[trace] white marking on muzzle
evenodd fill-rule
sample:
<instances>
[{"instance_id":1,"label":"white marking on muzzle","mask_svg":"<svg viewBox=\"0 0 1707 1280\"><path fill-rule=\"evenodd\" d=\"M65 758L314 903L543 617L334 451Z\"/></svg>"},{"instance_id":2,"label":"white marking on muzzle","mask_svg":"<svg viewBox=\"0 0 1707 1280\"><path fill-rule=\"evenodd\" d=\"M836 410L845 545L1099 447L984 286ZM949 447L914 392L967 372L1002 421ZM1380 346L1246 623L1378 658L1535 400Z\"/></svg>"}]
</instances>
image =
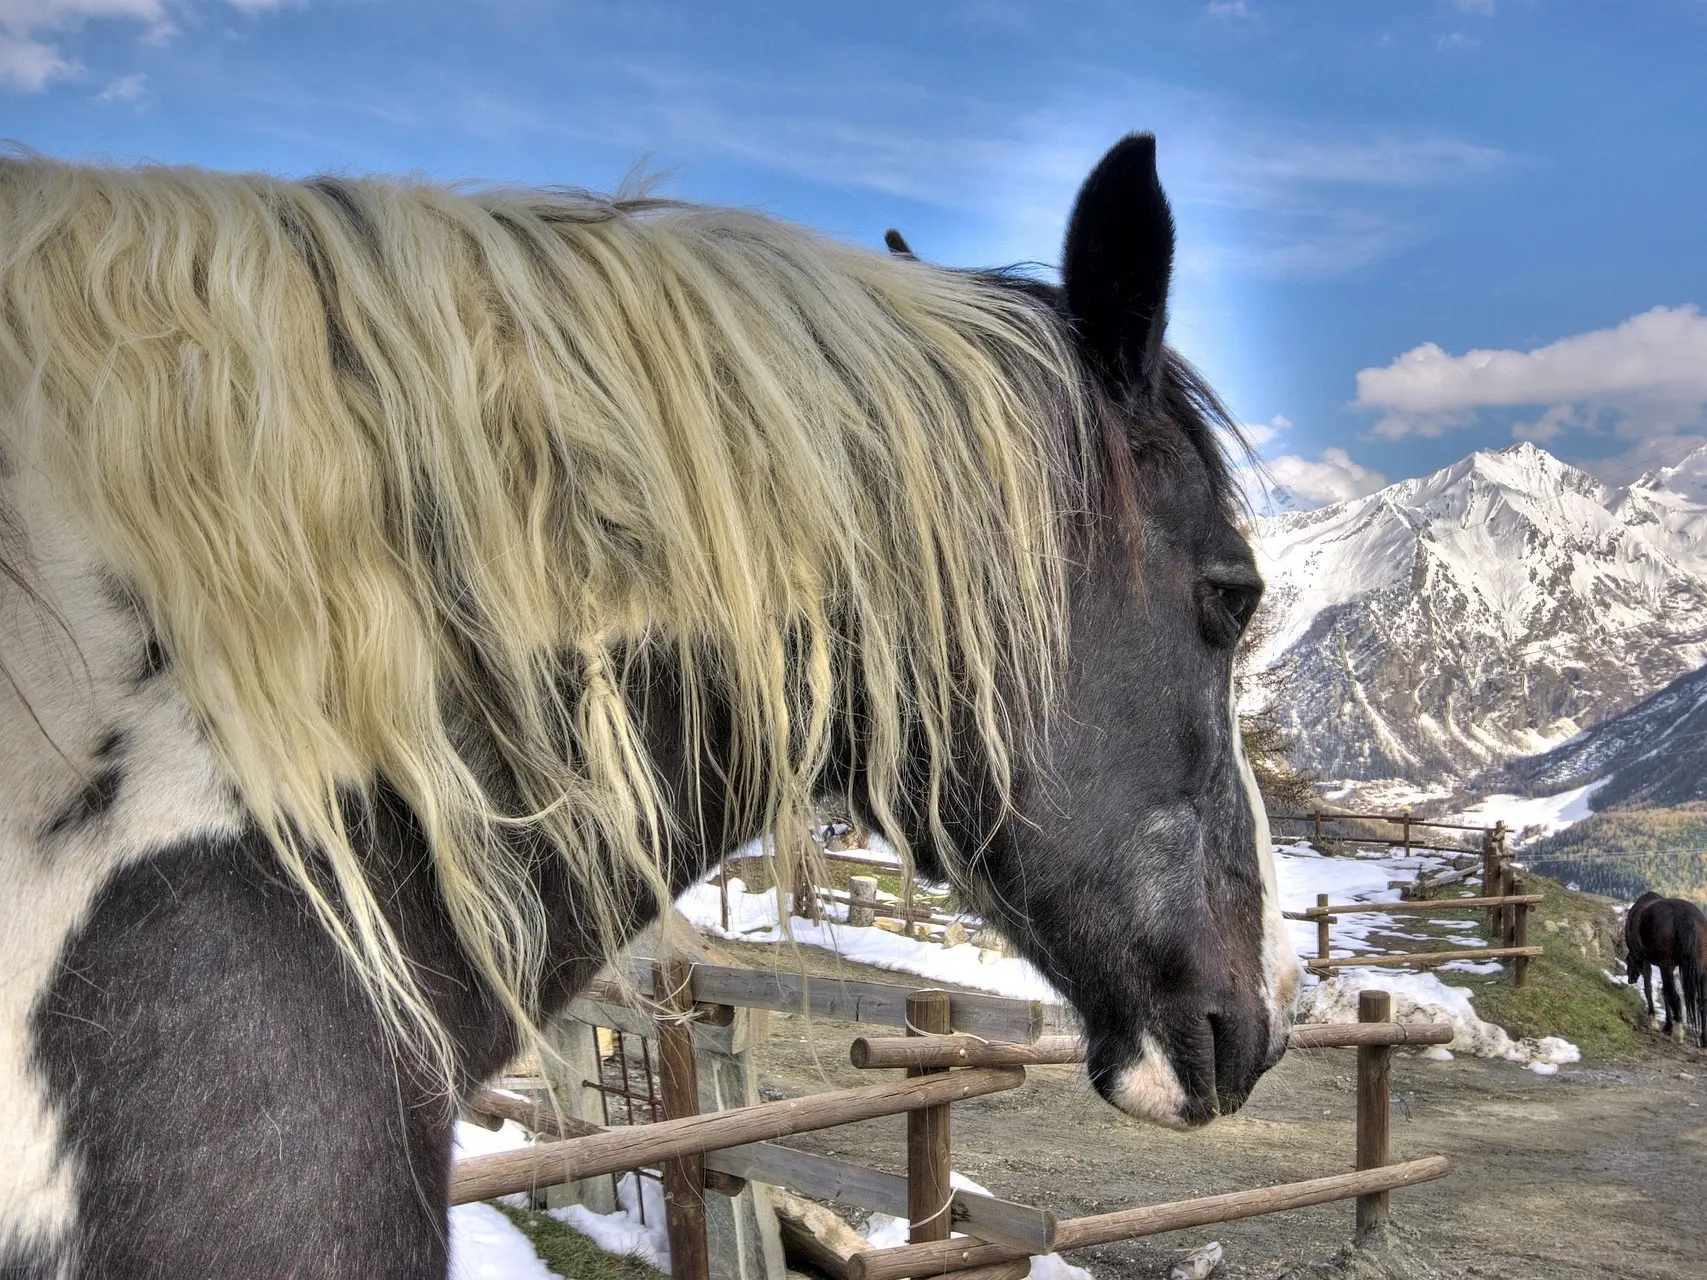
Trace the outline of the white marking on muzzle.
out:
<instances>
[{"instance_id":1,"label":"white marking on muzzle","mask_svg":"<svg viewBox=\"0 0 1707 1280\"><path fill-rule=\"evenodd\" d=\"M1302 966L1293 950L1280 902L1272 856L1272 846L1265 806L1254 773L1245 754L1239 724L1236 693L1230 693L1229 705L1232 739L1235 760L1251 811L1258 862L1263 884L1263 999L1270 1012L1269 1057L1274 1058L1284 1049L1294 1018L1302 977Z\"/></svg>"},{"instance_id":2,"label":"white marking on muzzle","mask_svg":"<svg viewBox=\"0 0 1707 1280\"><path fill-rule=\"evenodd\" d=\"M1136 1062L1122 1070L1110 1092L1110 1099L1115 1106L1128 1115L1167 1127L1181 1129L1189 1127L1184 1115L1187 1097L1170 1060L1160 1044L1152 1034L1144 1032L1140 1041L1140 1057Z\"/></svg>"}]
</instances>

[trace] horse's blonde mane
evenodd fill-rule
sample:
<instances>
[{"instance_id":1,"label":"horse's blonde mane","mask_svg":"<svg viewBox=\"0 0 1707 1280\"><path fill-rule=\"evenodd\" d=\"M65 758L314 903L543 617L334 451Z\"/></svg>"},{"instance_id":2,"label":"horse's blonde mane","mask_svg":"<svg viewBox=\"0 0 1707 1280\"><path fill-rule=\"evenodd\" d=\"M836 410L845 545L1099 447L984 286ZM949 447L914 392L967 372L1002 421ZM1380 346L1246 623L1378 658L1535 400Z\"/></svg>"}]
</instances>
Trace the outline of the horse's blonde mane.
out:
<instances>
[{"instance_id":1,"label":"horse's blonde mane","mask_svg":"<svg viewBox=\"0 0 1707 1280\"><path fill-rule=\"evenodd\" d=\"M907 744L926 743L932 805L957 753L975 752L1005 787L1018 724L1046 702L1064 625L1063 511L1075 503L1088 415L1063 329L1044 306L996 283L840 245L751 212L539 192L464 194L416 181L303 182L177 169L91 169L24 157L0 162L0 420L14 483L51 484L145 611L231 780L395 1027L448 1068L449 1051L362 871L338 798L385 781L419 816L460 942L524 1027L531 1027L546 928L517 829L558 851L609 954L624 940L617 872L663 891L667 808L623 692L626 664L650 649L685 665L689 727L703 714L698 689L715 687L735 722L732 812L749 829L785 830L823 766L834 727L859 710L876 804L893 801ZM459 746L457 723L491 736L522 798L501 803ZM954 742L955 723L970 723L978 741Z\"/></svg>"}]
</instances>

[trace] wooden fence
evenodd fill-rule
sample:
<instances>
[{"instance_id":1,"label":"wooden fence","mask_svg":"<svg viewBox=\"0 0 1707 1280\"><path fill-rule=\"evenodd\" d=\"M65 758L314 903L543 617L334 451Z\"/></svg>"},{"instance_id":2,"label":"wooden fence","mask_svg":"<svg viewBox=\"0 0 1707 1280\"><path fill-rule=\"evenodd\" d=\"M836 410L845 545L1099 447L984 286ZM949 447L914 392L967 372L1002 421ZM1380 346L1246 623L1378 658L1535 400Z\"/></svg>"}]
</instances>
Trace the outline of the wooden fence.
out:
<instances>
[{"instance_id":1,"label":"wooden fence","mask_svg":"<svg viewBox=\"0 0 1707 1280\"><path fill-rule=\"evenodd\" d=\"M516 1119L555 1139L526 1149L462 1160L453 1171L450 1201L461 1204L655 1164L663 1170L674 1280L708 1280L705 1193L740 1195L749 1179L909 1219L909 1245L860 1253L844 1260L847 1280L892 1280L953 1274L968 1280L1024 1275L1029 1257L1355 1197L1360 1232L1384 1221L1388 1192L1446 1175L1449 1165L1440 1157L1390 1164L1387 1144L1390 1055L1394 1044L1439 1044L1451 1040L1451 1027L1392 1024L1386 992L1363 992L1358 1025L1298 1027L1291 1036L1293 1048L1355 1047L1358 1054L1356 1172L1067 1220L1034 1206L950 1189L952 1103L1021 1086L1027 1064L1084 1061L1084 1045L1075 1037L1041 1037L1041 1008L1032 1002L786 975L668 961L648 966L663 1071L664 1121L614 1130L558 1118L552 1109L487 1090L472 1101L473 1112ZM695 1023L732 1022L734 1001L906 1027L908 1036L861 1037L849 1051L856 1068L903 1071L903 1076L862 1087L700 1114L693 1048ZM904 1112L908 1117L906 1177L779 1145L775 1138Z\"/></svg>"},{"instance_id":2,"label":"wooden fence","mask_svg":"<svg viewBox=\"0 0 1707 1280\"><path fill-rule=\"evenodd\" d=\"M1545 896L1523 893L1523 874L1511 863L1506 825L1501 822L1489 828L1419 822L1408 817L1360 814L1281 815L1281 819L1302 822L1332 818L1404 822L1407 853L1413 847L1410 824L1481 833L1479 858L1467 857L1450 871L1410 882L1390 882L1390 886L1405 889L1409 900L1392 903L1331 903L1327 894L1318 894L1316 905L1299 912L1284 912L1288 919L1314 921L1317 927L1317 955L1305 964L1323 978L1338 968L1361 967L1429 966L1463 960L1512 959L1514 986L1526 985L1529 960L1545 953L1543 947L1529 945L1529 915ZM1417 914L1461 910L1483 911L1496 946L1332 957L1330 925L1341 916L1366 913ZM1473 898L1436 898L1434 894L1448 885L1465 883L1480 877L1483 893Z\"/></svg>"}]
</instances>

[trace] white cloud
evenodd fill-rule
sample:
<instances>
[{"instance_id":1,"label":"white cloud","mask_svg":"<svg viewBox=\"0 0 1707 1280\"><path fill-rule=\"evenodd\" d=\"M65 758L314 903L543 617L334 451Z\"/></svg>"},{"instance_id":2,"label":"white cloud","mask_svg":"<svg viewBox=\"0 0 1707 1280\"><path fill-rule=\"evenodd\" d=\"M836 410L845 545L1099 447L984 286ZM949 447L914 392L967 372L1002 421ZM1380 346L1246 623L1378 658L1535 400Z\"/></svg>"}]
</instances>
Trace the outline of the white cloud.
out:
<instances>
[{"instance_id":1,"label":"white cloud","mask_svg":"<svg viewBox=\"0 0 1707 1280\"><path fill-rule=\"evenodd\" d=\"M1384 475L1354 462L1343 448L1328 447L1315 462L1296 455L1284 455L1267 464L1267 469L1276 486L1291 495L1294 507L1312 507L1364 496L1386 486Z\"/></svg>"},{"instance_id":2,"label":"white cloud","mask_svg":"<svg viewBox=\"0 0 1707 1280\"><path fill-rule=\"evenodd\" d=\"M0 88L29 93L42 92L52 81L74 77L82 72L82 63L63 48L66 41L75 37L90 21L119 20L143 24L142 39L146 42L161 43L175 32L165 0L0 0ZM250 14L274 8L289 0L224 0L229 6Z\"/></svg>"},{"instance_id":3,"label":"white cloud","mask_svg":"<svg viewBox=\"0 0 1707 1280\"><path fill-rule=\"evenodd\" d=\"M1244 0L1214 0L1206 6L1207 15L1220 19L1243 20L1255 20L1259 15L1248 7Z\"/></svg>"},{"instance_id":4,"label":"white cloud","mask_svg":"<svg viewBox=\"0 0 1707 1280\"><path fill-rule=\"evenodd\" d=\"M1283 431L1291 427L1293 423L1283 415L1276 414L1268 423L1249 423L1241 424L1241 431L1253 447L1260 447L1272 442Z\"/></svg>"},{"instance_id":5,"label":"white cloud","mask_svg":"<svg viewBox=\"0 0 1707 1280\"><path fill-rule=\"evenodd\" d=\"M1671 430L1698 418L1707 402L1707 318L1690 306L1656 307L1610 328L1575 335L1532 350L1473 350L1456 357L1432 342L1406 352L1386 366L1358 372L1356 407L1384 413L1374 430L1380 438L1397 439L1409 435L1436 435L1473 423L1478 408L1541 405L1546 410L1534 423L1520 424L1514 433L1549 441L1568 428L1596 430L1607 415L1620 435L1642 435Z\"/></svg>"},{"instance_id":6,"label":"white cloud","mask_svg":"<svg viewBox=\"0 0 1707 1280\"><path fill-rule=\"evenodd\" d=\"M133 73L114 80L93 99L97 102L104 104L133 104L141 101L147 95L147 76L142 73Z\"/></svg>"}]
</instances>

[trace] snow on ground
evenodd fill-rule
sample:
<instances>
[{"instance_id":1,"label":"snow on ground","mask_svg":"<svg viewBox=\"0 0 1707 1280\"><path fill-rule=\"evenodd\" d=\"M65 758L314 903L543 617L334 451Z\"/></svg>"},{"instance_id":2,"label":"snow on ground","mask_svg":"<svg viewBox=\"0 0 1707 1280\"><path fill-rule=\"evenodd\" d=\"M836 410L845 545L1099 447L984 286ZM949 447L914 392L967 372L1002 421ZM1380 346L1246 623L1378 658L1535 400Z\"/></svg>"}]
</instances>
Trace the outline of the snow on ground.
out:
<instances>
[{"instance_id":1,"label":"snow on ground","mask_svg":"<svg viewBox=\"0 0 1707 1280\"><path fill-rule=\"evenodd\" d=\"M1488 825L1502 819L1513 833L1522 833L1532 827L1541 827L1541 836L1550 835L1590 816L1589 796L1602 782L1598 781L1550 796L1528 798L1505 794L1490 795L1455 816L1457 821L1475 825Z\"/></svg>"},{"instance_id":2,"label":"snow on ground","mask_svg":"<svg viewBox=\"0 0 1707 1280\"><path fill-rule=\"evenodd\" d=\"M527 1238L500 1210L485 1202L453 1206L449 1214L451 1280L562 1280L541 1262ZM463 1122L457 1124L454 1155L458 1159L507 1151L530 1145L530 1138L520 1126L508 1121L496 1132Z\"/></svg>"},{"instance_id":3,"label":"snow on ground","mask_svg":"<svg viewBox=\"0 0 1707 1280\"><path fill-rule=\"evenodd\" d=\"M617 1185L618 1210L609 1214L598 1214L578 1204L548 1211L551 1216L584 1235L609 1253L637 1255L665 1274L669 1273L670 1259L662 1183L652 1178L637 1178L632 1174L623 1174ZM644 1197L645 1223L641 1221L636 1195L637 1181L640 1196Z\"/></svg>"},{"instance_id":4,"label":"snow on ground","mask_svg":"<svg viewBox=\"0 0 1707 1280\"><path fill-rule=\"evenodd\" d=\"M450 1214L451 1280L563 1280L541 1262L527 1238L500 1210L483 1202L452 1207ZM640 1179L646 1221L642 1223L636 1204L635 1175L625 1173L617 1184L618 1211L603 1216L578 1205L547 1212L613 1254L636 1254L668 1274L669 1256L662 1188L655 1179ZM507 1151L532 1144L527 1132L511 1121L495 1132L460 1121L456 1130L455 1155L458 1159ZM522 1202L524 1197L504 1197L506 1202Z\"/></svg>"},{"instance_id":5,"label":"snow on ground","mask_svg":"<svg viewBox=\"0 0 1707 1280\"><path fill-rule=\"evenodd\" d=\"M860 1233L874 1248L881 1249L896 1247L908 1244L908 1220L879 1212L872 1214ZM1058 1253L1032 1257L1028 1280L1093 1280L1091 1272L1066 1262ZM955 1171L951 1171L951 1185L953 1189L986 1195L992 1194L986 1188ZM952 1232L953 1237L962 1238L964 1233Z\"/></svg>"},{"instance_id":6,"label":"snow on ground","mask_svg":"<svg viewBox=\"0 0 1707 1280\"><path fill-rule=\"evenodd\" d=\"M564 1280L540 1260L526 1236L501 1212L490 1204L478 1202L453 1207L450 1211L450 1280Z\"/></svg>"},{"instance_id":7,"label":"snow on ground","mask_svg":"<svg viewBox=\"0 0 1707 1280\"><path fill-rule=\"evenodd\" d=\"M825 904L822 923L791 917L788 932L796 942L829 950L857 962L1012 997L1062 1003L1062 997L1029 962L1015 957L994 956L969 943L954 947L893 934L877 928L856 928L845 924L845 907ZM787 937L778 926L778 903L773 892L749 893L740 877L728 879L730 928L723 930L718 886L714 883L697 884L678 899L677 906L696 927L709 936L747 942L780 943Z\"/></svg>"},{"instance_id":8,"label":"snow on ground","mask_svg":"<svg viewBox=\"0 0 1707 1280\"><path fill-rule=\"evenodd\" d=\"M1392 995L1392 1018L1397 1023L1421 1025L1449 1023L1455 1031L1449 1050L1520 1063L1539 1074L1556 1074L1559 1065L1581 1061L1578 1047L1558 1037L1513 1040L1501 1027L1481 1020L1475 1012L1469 990L1444 984L1434 972L1411 973L1382 969L1345 969L1307 991L1300 1002L1300 1021L1346 1023L1358 1021L1358 994L1365 989L1385 989Z\"/></svg>"}]
</instances>

